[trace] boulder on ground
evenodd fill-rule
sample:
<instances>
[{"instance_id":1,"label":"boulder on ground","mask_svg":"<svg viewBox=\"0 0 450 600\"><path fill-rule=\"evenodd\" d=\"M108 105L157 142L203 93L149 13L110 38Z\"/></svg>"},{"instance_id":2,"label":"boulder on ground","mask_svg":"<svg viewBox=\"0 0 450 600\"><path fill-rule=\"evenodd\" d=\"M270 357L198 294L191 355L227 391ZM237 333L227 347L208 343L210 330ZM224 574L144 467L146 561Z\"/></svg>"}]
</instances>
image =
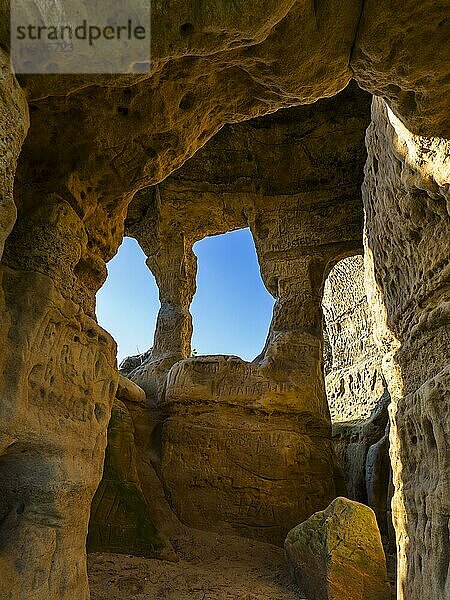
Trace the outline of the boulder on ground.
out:
<instances>
[{"instance_id":1,"label":"boulder on ground","mask_svg":"<svg viewBox=\"0 0 450 600\"><path fill-rule=\"evenodd\" d=\"M317 513L290 531L285 542L285 552L292 574L298 585L302 594L310 600L390 600L390 590L387 581L386 561L374 512L369 507L339 496L323 511Z\"/></svg>"}]
</instances>

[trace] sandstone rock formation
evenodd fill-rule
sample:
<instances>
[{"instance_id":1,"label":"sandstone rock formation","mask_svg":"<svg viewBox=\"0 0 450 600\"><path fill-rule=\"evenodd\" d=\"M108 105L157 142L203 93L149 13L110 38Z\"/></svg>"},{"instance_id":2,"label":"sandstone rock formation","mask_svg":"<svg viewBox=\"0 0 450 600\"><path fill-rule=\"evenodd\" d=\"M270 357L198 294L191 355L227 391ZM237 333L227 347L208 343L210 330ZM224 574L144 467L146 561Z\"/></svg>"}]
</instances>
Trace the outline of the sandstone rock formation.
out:
<instances>
[{"instance_id":1,"label":"sandstone rock formation","mask_svg":"<svg viewBox=\"0 0 450 600\"><path fill-rule=\"evenodd\" d=\"M0 46L0 259L3 253L4 242L11 231L16 217L16 209L13 198L13 183L18 155L29 125L27 104L23 92L20 88L11 70L9 57Z\"/></svg>"},{"instance_id":2,"label":"sandstone rock formation","mask_svg":"<svg viewBox=\"0 0 450 600\"><path fill-rule=\"evenodd\" d=\"M122 238L128 204L136 193L163 180L207 142L224 125L337 94L354 76L364 88L386 99L376 101L367 143L369 153L364 190L367 271L372 304L379 304L379 339L394 362L385 361L384 371L392 398L391 453L394 469L396 527L400 553L399 590L409 600L448 597L448 507L445 499L448 434L446 430L448 341L446 336L448 292L448 141L431 136L448 136L448 9L445 0L419 4L403 0L393 9L387 2L311 3L276 0L269 2L219 2L207 11L204 3L155 4L152 73L135 76L23 76L18 90L9 68L8 45L9 2L0 1L1 94L0 247L14 224L15 210L10 199L15 162L28 122L24 96L29 102L31 125L19 159L13 186L18 219L7 240L0 270L2 327L0 431L0 477L1 596L86 600L85 540L91 500L101 476L108 421L118 382L114 342L95 322L95 294L106 277L105 262L115 254ZM247 215L257 246L266 285L281 297L260 367L269 379L296 376L296 357L308 355L304 372L317 384L312 395L322 416L326 410L321 368L320 300L323 282L331 262L349 253L360 217L342 195L324 208L331 197L324 178L325 196L320 196L320 181L308 200L312 216L293 196L286 206L276 197L281 216L277 223L252 211ZM276 241L287 222L298 228L284 246ZM319 139L314 158L333 148L334 141ZM277 252L292 256L291 272L283 271ZM172 356L154 372L164 378ZM323 239L313 236L320 220ZM187 251L183 273L192 268ZM179 320L184 331L188 323L183 311ZM302 218L310 225L305 239ZM340 247L326 247L325 238Z\"/></svg>"},{"instance_id":3,"label":"sandstone rock formation","mask_svg":"<svg viewBox=\"0 0 450 600\"><path fill-rule=\"evenodd\" d=\"M136 465L136 449L133 423L128 410L124 403L117 399L114 402L108 430L108 444L106 450L103 476L92 503L87 544L89 551L102 551L150 557L167 556L167 543L155 527L150 518L147 502L142 492Z\"/></svg>"},{"instance_id":4,"label":"sandstone rock formation","mask_svg":"<svg viewBox=\"0 0 450 600\"><path fill-rule=\"evenodd\" d=\"M332 269L325 283L322 305L330 355L329 366L325 369L326 375L325 382L331 418L334 423L368 419L378 404L381 397L388 391L382 368L383 356L382 350L378 347L374 338L374 328L373 317L369 309L364 281L363 256L354 256L342 260Z\"/></svg>"},{"instance_id":5,"label":"sandstone rock formation","mask_svg":"<svg viewBox=\"0 0 450 600\"><path fill-rule=\"evenodd\" d=\"M0 581L0 596L29 599L86 597L86 538L91 501L102 472L107 426L118 377L114 367L116 347L112 339L70 299L64 297L51 277L33 269L33 260L39 252L43 254L51 248L51 237L46 248L41 230L40 244L35 241L26 257L20 252L22 268L13 268L4 263L1 270L1 297L4 319L1 334L1 347L10 351L0 356L4 395L0 406L2 451L0 470L2 489L0 500L1 529L0 536L2 577ZM8 255L12 258L13 246L9 244Z\"/></svg>"},{"instance_id":6,"label":"sandstone rock formation","mask_svg":"<svg viewBox=\"0 0 450 600\"><path fill-rule=\"evenodd\" d=\"M367 133L368 158L363 194L366 218L365 233L365 256L369 304L374 309L378 340L386 352L384 369L392 399L390 441L395 492L393 509L398 549L398 599L403 600L442 600L450 594L448 526L449 519L448 494L448 432L450 398L448 384L449 345L448 341L449 305L449 221L450 143L443 139L419 137L410 133L379 99L373 102L373 122Z\"/></svg>"},{"instance_id":7,"label":"sandstone rock formation","mask_svg":"<svg viewBox=\"0 0 450 600\"><path fill-rule=\"evenodd\" d=\"M127 232L140 242L159 286L161 304L153 348L128 376L145 389L153 409L151 421L163 419L154 450L159 457L157 468L173 510L185 524L216 530L227 530L281 544L290 527L326 506L336 494L336 478L340 479L330 443L330 425L322 372L322 322L320 304L324 279L332 262L361 248L360 185L365 153L363 143L367 97L354 86L335 99L322 101L313 108L303 107L225 129L181 169L156 188L138 195L128 210ZM193 243L204 236L247 226L252 230L265 285L277 299L272 323L263 352L251 364L234 357L190 357L192 326L189 306L195 291L196 260L192 250Z\"/></svg>"},{"instance_id":8,"label":"sandstone rock formation","mask_svg":"<svg viewBox=\"0 0 450 600\"><path fill-rule=\"evenodd\" d=\"M375 328L374 317L369 308L365 287L363 256L356 256L341 260L331 271L325 284L322 304L328 344L328 362L325 366L327 395L331 416L334 448L345 479L346 495L351 499L369 505L375 512L384 541L388 547L395 546L392 530L392 519L390 507L392 496L392 476L389 459L388 426L388 408L390 398L383 370L383 357L382 348L378 347L374 336Z\"/></svg>"},{"instance_id":9,"label":"sandstone rock formation","mask_svg":"<svg viewBox=\"0 0 450 600\"><path fill-rule=\"evenodd\" d=\"M448 118L448 65L450 60L448 4L445 0L429 3L417 3L412 0L400 0L393 12L390 0L364 0L350 63L356 79L361 86L375 95L384 98L395 114L414 132L425 136L450 137Z\"/></svg>"},{"instance_id":10,"label":"sandstone rock formation","mask_svg":"<svg viewBox=\"0 0 450 600\"><path fill-rule=\"evenodd\" d=\"M275 316L281 323L288 313L295 313L294 302L300 312L313 311L311 318L321 327L320 302L324 275L328 274L329 264L362 248L362 220L360 189L365 158L364 137L367 124L368 97L354 85L335 98L321 101L312 107L302 107L238 125L226 127L183 167L161 184L137 195L128 210L126 233L137 239L147 257L147 263L156 278L160 293L161 308L150 358L138 368L133 377L154 398L157 391L152 389L153 373L146 379L150 362L170 358L172 363L190 356L191 318L188 309L195 291L196 259L192 251L193 243L205 237L249 226L254 238L263 279L267 288L278 301ZM313 286L318 291L304 289L301 293L306 296L315 294L317 298L301 298L296 290L288 290L290 272L299 280L301 271L318 281L301 284ZM300 307L301 302L309 302L311 306ZM166 361L165 372L172 366Z\"/></svg>"},{"instance_id":11,"label":"sandstone rock formation","mask_svg":"<svg viewBox=\"0 0 450 600\"><path fill-rule=\"evenodd\" d=\"M387 394L382 397L369 418L364 420L334 423L332 428L333 436L333 444L337 459L343 470L346 487L346 493L349 498L368 505L374 510L385 544L392 543L392 519L390 508L392 497L392 476L389 459L388 426L388 405L391 397Z\"/></svg>"},{"instance_id":12,"label":"sandstone rock formation","mask_svg":"<svg viewBox=\"0 0 450 600\"><path fill-rule=\"evenodd\" d=\"M319 417L307 394L291 391L286 383L275 383L263 375L259 367L236 358L219 356L185 360L175 365L168 374L166 395L160 406L165 416L161 436L161 474L170 504L182 521L196 528L238 533L245 536L281 544L287 532L294 524L307 518L319 507L325 506L335 496L333 455L327 422Z\"/></svg>"},{"instance_id":13,"label":"sandstone rock formation","mask_svg":"<svg viewBox=\"0 0 450 600\"><path fill-rule=\"evenodd\" d=\"M392 470L389 457L389 432L387 431L379 440L370 446L366 456L365 467L365 476L367 499L367 503L375 512L381 533L385 542L385 546L388 553L392 555L395 554L396 548L391 506L393 493Z\"/></svg>"},{"instance_id":14,"label":"sandstone rock formation","mask_svg":"<svg viewBox=\"0 0 450 600\"><path fill-rule=\"evenodd\" d=\"M317 513L288 533L285 544L285 552L292 573L300 588L300 593L310 600L390 600L390 591L387 581L386 562L379 532L374 514L369 507L338 496L324 512Z\"/></svg>"}]
</instances>

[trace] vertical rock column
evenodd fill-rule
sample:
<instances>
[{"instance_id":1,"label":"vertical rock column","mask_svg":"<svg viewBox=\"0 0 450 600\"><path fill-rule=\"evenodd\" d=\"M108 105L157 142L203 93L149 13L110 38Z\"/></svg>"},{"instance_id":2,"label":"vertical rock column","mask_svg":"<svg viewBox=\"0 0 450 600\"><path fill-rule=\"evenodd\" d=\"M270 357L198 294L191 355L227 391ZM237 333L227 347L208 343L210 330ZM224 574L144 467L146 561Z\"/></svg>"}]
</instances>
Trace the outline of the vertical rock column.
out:
<instances>
[{"instance_id":1,"label":"vertical rock column","mask_svg":"<svg viewBox=\"0 0 450 600\"><path fill-rule=\"evenodd\" d=\"M192 244L181 235L175 239L171 238L172 244L159 247L157 254L151 254L147 260L147 264L155 276L158 285L161 305L158 315L152 354L155 357L176 356L176 361L191 355L192 319L189 309L195 292L196 264L196 258L192 250Z\"/></svg>"},{"instance_id":2,"label":"vertical rock column","mask_svg":"<svg viewBox=\"0 0 450 600\"><path fill-rule=\"evenodd\" d=\"M185 224L177 230L176 225L170 220L164 219L161 213L161 203L158 186L139 192L130 208L127 221L127 233L137 240L147 257L147 265L156 279L159 291L160 307L157 319L153 346L145 361L130 373L130 378L143 388L152 403L156 404L162 392L166 375L173 364L190 356L193 325L189 309L196 289L196 274L197 266L196 257L192 249L194 241L186 236L184 229ZM138 213L145 210L145 215Z\"/></svg>"},{"instance_id":3,"label":"vertical rock column","mask_svg":"<svg viewBox=\"0 0 450 600\"><path fill-rule=\"evenodd\" d=\"M323 193L319 194L288 197L272 202L270 210L264 200L257 204L249 219L250 226L254 237L263 279L266 286L276 299L272 322L264 350L256 360L274 379L287 378L294 387L298 388L299 396L308 396L312 411L320 418L330 421L323 374L323 329L321 305L325 280L334 261L358 249L361 223L358 215L350 214L348 204L339 205L339 199L325 198Z\"/></svg>"},{"instance_id":4,"label":"vertical rock column","mask_svg":"<svg viewBox=\"0 0 450 600\"><path fill-rule=\"evenodd\" d=\"M385 370L392 399L390 445L395 489L393 512L398 551L398 599L403 600L443 600L450 596L449 493L450 398L449 345L449 255L450 221L449 214L450 144L446 139L417 137L408 131L380 100L375 99L372 108L373 122L367 133L368 159L363 193L366 216L365 251L369 303L374 309L378 340L387 352Z\"/></svg>"},{"instance_id":5,"label":"vertical rock column","mask_svg":"<svg viewBox=\"0 0 450 600\"><path fill-rule=\"evenodd\" d=\"M86 539L91 501L102 472L107 426L117 385L116 348L113 339L97 325L86 305L94 302L96 288L79 295L79 277L93 261L86 258L89 238L83 221L68 202L56 193L46 194L33 186L17 185L16 189L19 212L16 224L7 241L0 271L0 309L2 316L0 370L2 374L0 415L0 597L33 600L86 600L89 596L86 568ZM81 260L85 267L80 271Z\"/></svg>"},{"instance_id":6,"label":"vertical rock column","mask_svg":"<svg viewBox=\"0 0 450 600\"><path fill-rule=\"evenodd\" d=\"M293 386L297 388L300 394L308 396L312 412L324 419L329 420L328 407L325 392L322 365L323 342L322 338L321 291L325 263L317 264L315 258L306 256L288 260L267 260L262 253L262 271L268 281L276 280L276 290L274 294L277 299L264 353L261 359L261 366L266 373L276 380L288 379Z\"/></svg>"}]
</instances>

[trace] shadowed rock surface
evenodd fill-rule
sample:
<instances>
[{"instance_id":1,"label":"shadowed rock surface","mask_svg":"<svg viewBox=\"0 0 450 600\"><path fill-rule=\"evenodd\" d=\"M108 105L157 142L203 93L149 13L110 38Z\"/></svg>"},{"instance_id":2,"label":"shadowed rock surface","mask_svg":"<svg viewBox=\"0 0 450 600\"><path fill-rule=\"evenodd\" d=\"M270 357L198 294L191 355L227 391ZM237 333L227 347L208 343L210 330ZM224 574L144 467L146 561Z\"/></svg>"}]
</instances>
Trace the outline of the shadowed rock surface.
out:
<instances>
[{"instance_id":1,"label":"shadowed rock surface","mask_svg":"<svg viewBox=\"0 0 450 600\"><path fill-rule=\"evenodd\" d=\"M101 550L147 557L169 556L167 544L150 519L148 506L141 489L136 466L136 452L133 423L125 404L115 398L108 430L108 445L106 450L103 476L92 502L87 545L88 551L93 552Z\"/></svg>"}]
</instances>

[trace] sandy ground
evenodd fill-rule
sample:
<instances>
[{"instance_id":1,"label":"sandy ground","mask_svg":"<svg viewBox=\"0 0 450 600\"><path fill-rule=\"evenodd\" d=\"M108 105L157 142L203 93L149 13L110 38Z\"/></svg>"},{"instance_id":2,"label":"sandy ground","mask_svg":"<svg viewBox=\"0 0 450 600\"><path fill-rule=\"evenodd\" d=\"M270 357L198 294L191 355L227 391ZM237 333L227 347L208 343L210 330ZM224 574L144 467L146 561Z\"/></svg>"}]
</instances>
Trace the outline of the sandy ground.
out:
<instances>
[{"instance_id":1,"label":"sandy ground","mask_svg":"<svg viewBox=\"0 0 450 600\"><path fill-rule=\"evenodd\" d=\"M180 559L177 563L114 554L96 553L90 555L88 563L91 594L91 600L298 600L302 598L289 576L282 549L266 544L234 537L201 532L191 532L188 536L171 540Z\"/></svg>"}]
</instances>

